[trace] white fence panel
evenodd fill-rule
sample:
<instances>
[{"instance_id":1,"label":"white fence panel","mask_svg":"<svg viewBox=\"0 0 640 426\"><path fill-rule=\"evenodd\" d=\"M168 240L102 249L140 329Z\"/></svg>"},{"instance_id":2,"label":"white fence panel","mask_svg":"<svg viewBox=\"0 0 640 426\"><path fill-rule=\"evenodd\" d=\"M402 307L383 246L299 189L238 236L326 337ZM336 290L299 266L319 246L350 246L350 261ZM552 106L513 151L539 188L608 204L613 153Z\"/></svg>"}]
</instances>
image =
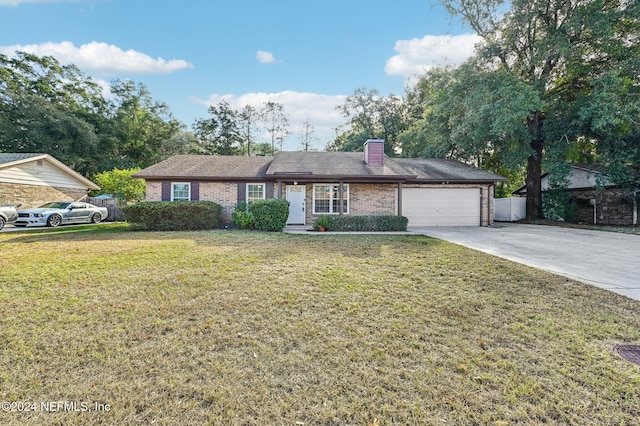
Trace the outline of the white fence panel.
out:
<instances>
[{"instance_id":1,"label":"white fence panel","mask_svg":"<svg viewBox=\"0 0 640 426\"><path fill-rule=\"evenodd\" d=\"M511 222L520 220L526 217L526 197L511 197L509 198L500 198L494 199L494 221L500 221Z\"/></svg>"}]
</instances>

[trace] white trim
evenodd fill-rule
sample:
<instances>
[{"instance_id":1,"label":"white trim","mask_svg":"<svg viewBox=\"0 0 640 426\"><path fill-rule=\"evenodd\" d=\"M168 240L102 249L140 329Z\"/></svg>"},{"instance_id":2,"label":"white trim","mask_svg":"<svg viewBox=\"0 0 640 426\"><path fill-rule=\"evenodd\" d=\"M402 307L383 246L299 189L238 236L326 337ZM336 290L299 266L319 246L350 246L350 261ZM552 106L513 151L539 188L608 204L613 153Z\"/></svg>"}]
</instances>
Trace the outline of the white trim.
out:
<instances>
[{"instance_id":1,"label":"white trim","mask_svg":"<svg viewBox=\"0 0 640 426\"><path fill-rule=\"evenodd\" d=\"M171 182L171 189L170 187L171 195L170 200L172 201L176 201L174 198L174 185L187 185L188 189L188 199L185 200L181 198L177 200L180 201L191 201L191 182Z\"/></svg>"},{"instance_id":2,"label":"white trim","mask_svg":"<svg viewBox=\"0 0 640 426\"><path fill-rule=\"evenodd\" d=\"M262 185L262 195L261 199L263 200L266 199L266 183L260 182L256 182L252 183L247 183L245 189L245 200L248 206L249 204L249 186L256 185Z\"/></svg>"},{"instance_id":3,"label":"white trim","mask_svg":"<svg viewBox=\"0 0 640 426\"><path fill-rule=\"evenodd\" d=\"M334 187L339 187L340 183L317 183L313 184L312 205L314 215L326 214L331 215L337 215L341 213L338 211L333 211L333 201L339 198L339 192L334 192ZM329 212L320 212L316 210L316 191L315 189L319 186L330 186L331 188L329 202ZM346 201L347 205L347 210L342 214L349 214L350 208L350 193L349 184L344 183L342 187L346 189L346 191L343 190L344 201ZM336 198L331 197L334 194L336 194Z\"/></svg>"}]
</instances>

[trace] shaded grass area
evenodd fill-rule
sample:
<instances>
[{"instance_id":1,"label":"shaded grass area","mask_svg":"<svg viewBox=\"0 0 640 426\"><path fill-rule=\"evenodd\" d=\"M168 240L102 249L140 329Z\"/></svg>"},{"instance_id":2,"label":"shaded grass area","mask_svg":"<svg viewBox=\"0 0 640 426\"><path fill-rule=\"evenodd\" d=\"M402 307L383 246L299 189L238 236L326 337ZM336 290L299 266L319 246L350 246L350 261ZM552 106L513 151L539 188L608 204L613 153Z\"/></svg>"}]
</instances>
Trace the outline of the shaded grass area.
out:
<instances>
[{"instance_id":1,"label":"shaded grass area","mask_svg":"<svg viewBox=\"0 0 640 426\"><path fill-rule=\"evenodd\" d=\"M90 409L109 403L110 411L61 411L0 412L1 424L300 424L311 425L426 424L477 425L492 424L637 424L640 413L640 376L638 369L611 352L618 342L640 342L640 302L445 242L418 236L335 235L315 236L238 232L128 233L124 224L87 229L62 228L53 232L0 234L0 401L84 401Z\"/></svg>"}]
</instances>

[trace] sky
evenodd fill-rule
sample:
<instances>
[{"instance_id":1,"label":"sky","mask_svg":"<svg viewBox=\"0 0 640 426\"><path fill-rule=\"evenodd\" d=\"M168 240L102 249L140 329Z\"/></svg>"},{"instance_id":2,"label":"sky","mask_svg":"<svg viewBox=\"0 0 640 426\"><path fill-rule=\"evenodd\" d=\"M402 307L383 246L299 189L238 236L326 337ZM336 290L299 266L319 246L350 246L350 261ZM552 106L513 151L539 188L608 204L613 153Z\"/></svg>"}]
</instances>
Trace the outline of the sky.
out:
<instances>
[{"instance_id":1,"label":"sky","mask_svg":"<svg viewBox=\"0 0 640 426\"><path fill-rule=\"evenodd\" d=\"M0 0L0 53L11 56L18 50L56 57L63 65L72 63L106 87L115 79L128 79L145 84L155 101L166 103L173 115L191 129L195 120L209 117L207 107L225 100L237 109L249 104L258 108L268 101L280 103L289 119L291 134L284 143L284 150L299 150L303 122L313 125L313 147L321 151L346 121L335 108L357 89L378 90L382 96L403 96L412 79L434 66L459 64L472 55L477 36L448 15L436 0L325 0L321 2L289 0Z\"/></svg>"}]
</instances>

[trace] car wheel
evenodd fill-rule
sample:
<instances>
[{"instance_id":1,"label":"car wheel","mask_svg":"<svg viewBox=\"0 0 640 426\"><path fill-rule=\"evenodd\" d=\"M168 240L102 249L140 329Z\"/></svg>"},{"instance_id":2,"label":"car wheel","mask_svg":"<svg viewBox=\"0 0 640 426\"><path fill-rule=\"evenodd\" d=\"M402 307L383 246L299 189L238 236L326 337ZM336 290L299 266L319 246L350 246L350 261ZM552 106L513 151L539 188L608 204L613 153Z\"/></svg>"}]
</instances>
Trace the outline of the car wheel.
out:
<instances>
[{"instance_id":1,"label":"car wheel","mask_svg":"<svg viewBox=\"0 0 640 426\"><path fill-rule=\"evenodd\" d=\"M51 227L56 227L60 225L62 221L61 216L57 214L54 214L50 216L49 217L47 220L46 226Z\"/></svg>"},{"instance_id":2,"label":"car wheel","mask_svg":"<svg viewBox=\"0 0 640 426\"><path fill-rule=\"evenodd\" d=\"M94 213L91 218L91 223L92 223L96 224L101 222L102 219L101 214L97 213Z\"/></svg>"},{"instance_id":3,"label":"car wheel","mask_svg":"<svg viewBox=\"0 0 640 426\"><path fill-rule=\"evenodd\" d=\"M2 217L0 217L0 230L2 230L4 228L5 224L5 219Z\"/></svg>"}]
</instances>

